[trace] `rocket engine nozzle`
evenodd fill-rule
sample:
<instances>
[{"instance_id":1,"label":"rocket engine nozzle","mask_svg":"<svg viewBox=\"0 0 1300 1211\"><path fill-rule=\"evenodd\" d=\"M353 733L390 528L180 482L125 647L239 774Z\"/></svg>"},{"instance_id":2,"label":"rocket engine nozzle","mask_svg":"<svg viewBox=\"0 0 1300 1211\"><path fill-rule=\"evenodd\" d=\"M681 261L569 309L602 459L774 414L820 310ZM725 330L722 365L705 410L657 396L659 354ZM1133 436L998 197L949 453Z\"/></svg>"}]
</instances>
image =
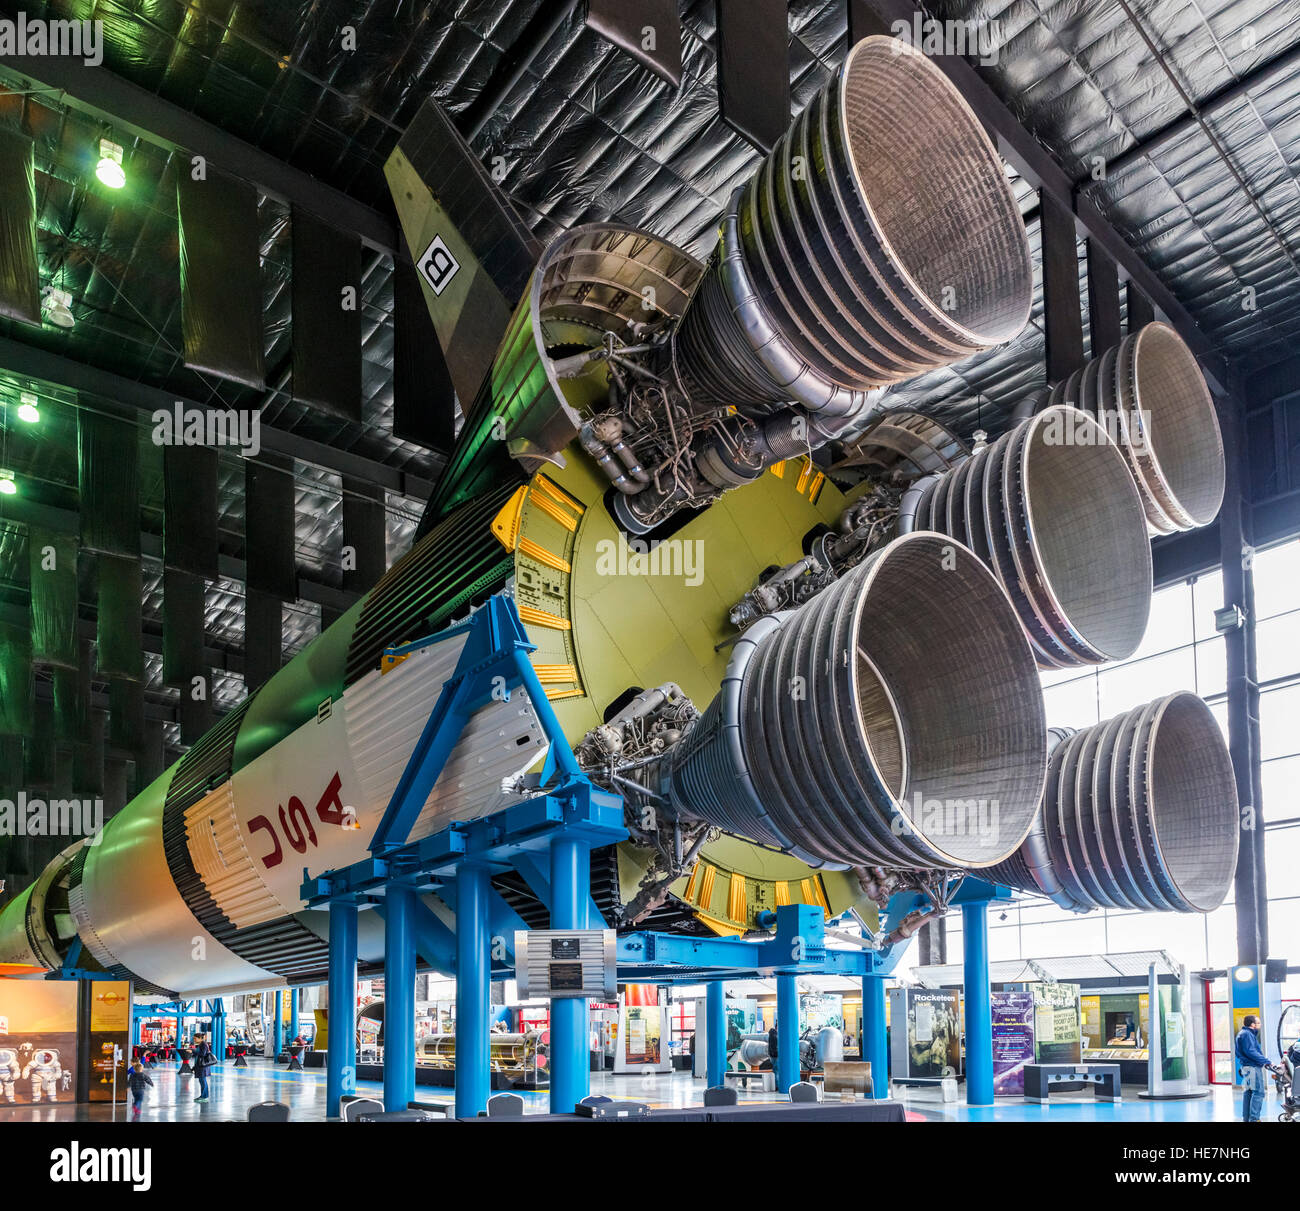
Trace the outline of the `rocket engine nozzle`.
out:
<instances>
[{"instance_id":1,"label":"rocket engine nozzle","mask_svg":"<svg viewBox=\"0 0 1300 1211\"><path fill-rule=\"evenodd\" d=\"M952 470L942 473L924 487L914 512L915 525L948 534L969 546L995 573L1015 606L1040 666L1049 668L1102 663L1132 655L1146 631L1152 592L1152 559L1142 504L1123 456L1100 425L1080 410L1056 405L1026 420Z\"/></svg>"},{"instance_id":2,"label":"rocket engine nozzle","mask_svg":"<svg viewBox=\"0 0 1300 1211\"><path fill-rule=\"evenodd\" d=\"M1191 350L1171 327L1155 321L1128 335L1119 345L1107 350L1053 389L1050 403L1070 403L1103 420L1125 454L1152 530L1162 533L1191 530L1211 523L1219 511L1225 489L1225 459L1222 438L1210 392Z\"/></svg>"},{"instance_id":3,"label":"rocket engine nozzle","mask_svg":"<svg viewBox=\"0 0 1300 1211\"><path fill-rule=\"evenodd\" d=\"M827 420L861 416L870 390L954 362L1013 338L1028 320L1032 299L1032 267L1025 228L1002 164L976 116L940 69L925 56L893 38L873 37L857 42L834 81L818 94L752 176L732 197L711 264L674 334L674 358L681 389L693 400L764 408L794 401Z\"/></svg>"},{"instance_id":4,"label":"rocket engine nozzle","mask_svg":"<svg viewBox=\"0 0 1300 1211\"><path fill-rule=\"evenodd\" d=\"M822 865L882 865L929 869L989 866L1016 850L1033 820L1045 770L1046 730L1035 664L1013 610L993 576L969 550L943 535L919 532L894 540L798 610L762 618L738 640L719 695L665 761L659 787L678 811Z\"/></svg>"},{"instance_id":5,"label":"rocket engine nozzle","mask_svg":"<svg viewBox=\"0 0 1300 1211\"><path fill-rule=\"evenodd\" d=\"M1239 839L1238 800L1232 762L1211 709L1197 695L1184 691L1148 703L1061 740L1052 751L1041 812L1025 842L1013 856L986 873L989 878L1050 898L1074 912L1104 907L1159 911L1210 912L1226 899L1234 875Z\"/></svg>"}]
</instances>

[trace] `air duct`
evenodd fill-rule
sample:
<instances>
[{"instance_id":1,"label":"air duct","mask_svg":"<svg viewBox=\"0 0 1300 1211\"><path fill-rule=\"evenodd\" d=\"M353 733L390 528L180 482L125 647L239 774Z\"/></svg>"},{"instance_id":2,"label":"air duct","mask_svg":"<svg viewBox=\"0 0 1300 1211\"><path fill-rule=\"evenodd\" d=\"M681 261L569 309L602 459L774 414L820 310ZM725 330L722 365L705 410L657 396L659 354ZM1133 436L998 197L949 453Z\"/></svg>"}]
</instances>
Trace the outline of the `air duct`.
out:
<instances>
[{"instance_id":1,"label":"air duct","mask_svg":"<svg viewBox=\"0 0 1300 1211\"><path fill-rule=\"evenodd\" d=\"M976 116L940 69L927 57L894 39L874 36L856 44L834 81L817 95L749 181L732 196L710 265L674 336L674 360L680 389L690 400L766 409L793 401L824 418L862 416L869 390L957 361L1013 338L1028 320L1032 299L1032 269L1026 232L1002 164Z\"/></svg>"},{"instance_id":2,"label":"air duct","mask_svg":"<svg viewBox=\"0 0 1300 1211\"><path fill-rule=\"evenodd\" d=\"M1171 326L1153 321L1126 337L1118 346L1110 348L1054 388L1050 398L1052 404L1070 403L1099 418L1124 452L1152 529L1161 534L1204 527L1216 518L1224 494L1225 462L1222 438L1211 394L1191 351Z\"/></svg>"},{"instance_id":3,"label":"air duct","mask_svg":"<svg viewBox=\"0 0 1300 1211\"><path fill-rule=\"evenodd\" d=\"M1161 911L1208 912L1222 904L1231 886L1238 848L1238 802L1232 764L1216 719L1203 701L1191 692L1178 692L1059 739L1051 754L1041 814L1017 854L987 872L987 877L1049 898L1073 912L1100 907Z\"/></svg>"},{"instance_id":4,"label":"air duct","mask_svg":"<svg viewBox=\"0 0 1300 1211\"><path fill-rule=\"evenodd\" d=\"M1043 779L1046 733L1036 668L1014 613L995 579L971 552L942 535L919 532L892 541L799 610L763 617L737 641L719 695L670 756L659 787L680 814L701 819L818 864L891 865L930 869L989 866L1018 847L1034 817Z\"/></svg>"},{"instance_id":5,"label":"air duct","mask_svg":"<svg viewBox=\"0 0 1300 1211\"><path fill-rule=\"evenodd\" d=\"M923 482L918 501L906 511L917 527L943 532L969 546L993 570L1016 608L1039 664L1046 668L1096 664L1129 656L1141 641L1147 625L1152 589L1152 560L1142 505L1122 454L1099 425L1079 410L1056 405L1026 420L955 468Z\"/></svg>"}]
</instances>

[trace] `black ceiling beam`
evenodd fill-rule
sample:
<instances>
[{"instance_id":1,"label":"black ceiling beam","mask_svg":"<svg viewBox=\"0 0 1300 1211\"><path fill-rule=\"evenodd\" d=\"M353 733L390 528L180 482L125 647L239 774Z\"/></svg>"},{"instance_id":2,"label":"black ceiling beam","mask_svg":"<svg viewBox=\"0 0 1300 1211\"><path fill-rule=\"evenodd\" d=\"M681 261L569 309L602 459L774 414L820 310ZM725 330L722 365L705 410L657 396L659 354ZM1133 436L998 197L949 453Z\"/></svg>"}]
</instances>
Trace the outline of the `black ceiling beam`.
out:
<instances>
[{"instance_id":1,"label":"black ceiling beam","mask_svg":"<svg viewBox=\"0 0 1300 1211\"><path fill-rule=\"evenodd\" d=\"M5 506L5 520L30 525L34 524L59 533L80 534L80 515L78 511L40 503L21 496L10 499ZM362 596L359 592L340 588L299 575L297 579L297 599L344 612ZM217 572L221 577L243 584L246 580L246 565L244 560L221 553ZM161 536L147 532L141 534L141 552L143 556L162 563L164 546Z\"/></svg>"},{"instance_id":2,"label":"black ceiling beam","mask_svg":"<svg viewBox=\"0 0 1300 1211\"><path fill-rule=\"evenodd\" d=\"M1106 162L1105 168L1106 178L1117 177L1137 162L1153 154L1162 147L1185 137L1200 127L1200 121L1249 94L1253 89L1266 84L1300 66L1300 43L1258 67L1239 79L1211 94L1199 105ZM1089 174L1076 182L1081 190L1099 183Z\"/></svg>"},{"instance_id":3,"label":"black ceiling beam","mask_svg":"<svg viewBox=\"0 0 1300 1211\"><path fill-rule=\"evenodd\" d=\"M124 133L172 151L201 155L212 165L254 183L267 195L329 217L332 223L359 236L365 243L401 260L407 256L392 219L348 194L289 164L165 99L114 74L105 67L87 67L80 58L53 56L35 58L0 54L0 69L30 83L62 93L69 106L110 124L119 136Z\"/></svg>"},{"instance_id":4,"label":"black ceiling beam","mask_svg":"<svg viewBox=\"0 0 1300 1211\"><path fill-rule=\"evenodd\" d=\"M1112 257L1126 278L1133 280L1174 326L1195 354L1202 358L1202 369L1214 389L1227 391L1226 374L1221 357L1181 303L1094 204L1078 193L1075 183L1055 157L1019 121L970 62L959 56L935 55L932 60L945 72L996 142L997 150L1031 185L1048 194L1073 213L1079 233L1094 239ZM888 25L903 21L910 28L916 15L926 18L924 12L908 0L865 0Z\"/></svg>"},{"instance_id":5,"label":"black ceiling beam","mask_svg":"<svg viewBox=\"0 0 1300 1211\"><path fill-rule=\"evenodd\" d=\"M5 337L0 337L0 367L19 375L94 395L104 402L101 410L111 411L113 402L121 406L120 415L129 416L134 412L172 411L178 402L188 408L207 409L206 405L177 396L175 392L165 390ZM299 460L342 475L365 480L377 486L422 501L432 495L432 481L348 451L264 423L260 426L262 446L266 452L288 455Z\"/></svg>"},{"instance_id":6,"label":"black ceiling beam","mask_svg":"<svg viewBox=\"0 0 1300 1211\"><path fill-rule=\"evenodd\" d=\"M240 652L205 644L204 649L205 663L213 669L230 674L243 674L243 658ZM0 621L10 622L16 625L24 625L30 621L29 607L12 600L6 601L0 600ZM97 619L92 615L78 617L77 632L78 638L94 642L97 638ZM141 638L141 650L152 655L162 655L163 647L161 632L152 633L145 628ZM10 585L7 590L12 593L23 592L18 586ZM93 611L94 603L79 603L89 610ZM96 673L97 678L106 680L108 675Z\"/></svg>"}]
</instances>

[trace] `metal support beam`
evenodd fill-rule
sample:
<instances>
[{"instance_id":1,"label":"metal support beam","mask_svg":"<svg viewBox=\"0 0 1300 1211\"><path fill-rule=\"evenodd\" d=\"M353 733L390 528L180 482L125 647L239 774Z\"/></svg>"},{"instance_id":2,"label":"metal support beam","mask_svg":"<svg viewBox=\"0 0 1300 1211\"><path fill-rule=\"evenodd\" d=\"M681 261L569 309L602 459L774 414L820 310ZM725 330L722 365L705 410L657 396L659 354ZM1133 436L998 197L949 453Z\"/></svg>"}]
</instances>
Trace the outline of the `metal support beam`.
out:
<instances>
[{"instance_id":1,"label":"metal support beam","mask_svg":"<svg viewBox=\"0 0 1300 1211\"><path fill-rule=\"evenodd\" d=\"M551 1060L550 1109L552 1113L572 1113L575 1107L589 1092L588 1021L588 1001L581 998L553 998L551 1004ZM587 902L589 898L590 862L588 844L561 835L551 844L551 928L557 930L577 930L589 928Z\"/></svg>"},{"instance_id":2,"label":"metal support beam","mask_svg":"<svg viewBox=\"0 0 1300 1211\"><path fill-rule=\"evenodd\" d=\"M1241 625L1225 634L1228 740L1241 810L1238 859L1234 882L1238 964L1258 965L1268 958L1269 938L1268 905L1264 857L1265 835L1262 819L1258 680L1255 644L1252 525L1242 413L1229 403L1218 410L1224 440L1226 477L1224 501L1218 519L1224 607L1236 607L1244 617Z\"/></svg>"},{"instance_id":3,"label":"metal support beam","mask_svg":"<svg viewBox=\"0 0 1300 1211\"><path fill-rule=\"evenodd\" d=\"M207 405L177 396L176 392L156 387L0 335L0 366L16 375L96 396L96 409L135 421L137 412L173 411L178 403L187 408L207 409ZM339 474L364 479L387 490L425 501L432 493L432 481L343 449L265 424L260 427L262 449L270 453L282 454Z\"/></svg>"},{"instance_id":4,"label":"metal support beam","mask_svg":"<svg viewBox=\"0 0 1300 1211\"><path fill-rule=\"evenodd\" d=\"M456 885L456 943L457 955L456 990L455 1114L457 1118L472 1118L486 1110L490 1087L490 939L487 900L490 882L489 870L471 862L459 868Z\"/></svg>"},{"instance_id":5,"label":"metal support beam","mask_svg":"<svg viewBox=\"0 0 1300 1211\"><path fill-rule=\"evenodd\" d=\"M993 1105L994 1098L987 903L980 901L962 904L963 930L963 959L966 1061L966 1085L967 1103L974 1106Z\"/></svg>"},{"instance_id":6,"label":"metal support beam","mask_svg":"<svg viewBox=\"0 0 1300 1211\"><path fill-rule=\"evenodd\" d=\"M1055 386L1084 364L1081 306L1079 292L1079 267L1073 213L1045 190L1040 196L1045 340L1048 385Z\"/></svg>"},{"instance_id":7,"label":"metal support beam","mask_svg":"<svg viewBox=\"0 0 1300 1211\"><path fill-rule=\"evenodd\" d=\"M0 55L0 69L32 83L63 94L63 99L74 109L110 124L117 136L126 134L184 156L202 155L211 166L255 183L264 194L329 217L335 225L356 233L365 244L398 258L406 256L392 221L364 203L157 95L114 74L106 66L89 67L79 58L46 55L37 60L27 56Z\"/></svg>"},{"instance_id":8,"label":"metal support beam","mask_svg":"<svg viewBox=\"0 0 1300 1211\"><path fill-rule=\"evenodd\" d=\"M288 1037L291 1044L300 1035L300 1019L299 1021L301 990L294 988L289 990L290 1002L290 1017L288 1031Z\"/></svg>"},{"instance_id":9,"label":"metal support beam","mask_svg":"<svg viewBox=\"0 0 1300 1211\"><path fill-rule=\"evenodd\" d=\"M402 883L391 883L387 891L384 939L384 980L385 1002L383 1083L385 1109L402 1110L414 1099L415 1091L415 942L413 922L416 893Z\"/></svg>"},{"instance_id":10,"label":"metal support beam","mask_svg":"<svg viewBox=\"0 0 1300 1211\"><path fill-rule=\"evenodd\" d=\"M1087 242L1087 256L1090 348L1092 357L1097 357L1105 350L1119 344L1123 336L1120 305L1118 271L1114 262L1095 240L1090 238Z\"/></svg>"},{"instance_id":11,"label":"metal support beam","mask_svg":"<svg viewBox=\"0 0 1300 1211\"><path fill-rule=\"evenodd\" d=\"M776 1027L777 1031L776 1088L778 1092L787 1093L791 1085L800 1080L800 1041L797 978L793 972L779 972L777 976L777 996Z\"/></svg>"},{"instance_id":12,"label":"metal support beam","mask_svg":"<svg viewBox=\"0 0 1300 1211\"><path fill-rule=\"evenodd\" d=\"M355 1094L356 1088L356 990L358 909L355 903L336 901L329 904L328 1012L326 1072L326 1115L334 1119L339 1116L342 1096Z\"/></svg>"},{"instance_id":13,"label":"metal support beam","mask_svg":"<svg viewBox=\"0 0 1300 1211\"><path fill-rule=\"evenodd\" d=\"M706 1015L705 1034L706 1056L706 1086L719 1087L724 1084L726 1067L726 1050L727 1030L725 1004L725 988L723 980L711 980L706 986Z\"/></svg>"},{"instance_id":14,"label":"metal support beam","mask_svg":"<svg viewBox=\"0 0 1300 1211\"><path fill-rule=\"evenodd\" d=\"M284 1041L283 1034L283 990L276 990L274 1000L274 1021L272 1037L273 1048L272 1057L273 1062L277 1062L283 1050Z\"/></svg>"},{"instance_id":15,"label":"metal support beam","mask_svg":"<svg viewBox=\"0 0 1300 1211\"><path fill-rule=\"evenodd\" d=\"M861 1032L861 1053L864 1060L869 1063L873 1099L887 1099L890 1094L888 1067L888 1047L884 977L869 975L862 978L862 992L863 1002Z\"/></svg>"}]
</instances>

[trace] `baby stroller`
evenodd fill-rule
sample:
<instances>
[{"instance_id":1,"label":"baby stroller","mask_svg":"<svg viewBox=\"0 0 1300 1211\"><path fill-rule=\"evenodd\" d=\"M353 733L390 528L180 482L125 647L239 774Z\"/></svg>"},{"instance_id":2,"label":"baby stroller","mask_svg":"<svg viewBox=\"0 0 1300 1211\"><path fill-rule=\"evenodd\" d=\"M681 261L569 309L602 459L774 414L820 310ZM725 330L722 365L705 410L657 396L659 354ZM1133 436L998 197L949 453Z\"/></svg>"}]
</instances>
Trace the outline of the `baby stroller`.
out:
<instances>
[{"instance_id":1,"label":"baby stroller","mask_svg":"<svg viewBox=\"0 0 1300 1211\"><path fill-rule=\"evenodd\" d=\"M1273 1077L1281 1108L1278 1118L1278 1122L1294 1122L1300 1119L1300 1102L1295 1084L1295 1074L1300 1068L1300 1040L1296 1040L1283 1054L1282 1063L1273 1070Z\"/></svg>"}]
</instances>

